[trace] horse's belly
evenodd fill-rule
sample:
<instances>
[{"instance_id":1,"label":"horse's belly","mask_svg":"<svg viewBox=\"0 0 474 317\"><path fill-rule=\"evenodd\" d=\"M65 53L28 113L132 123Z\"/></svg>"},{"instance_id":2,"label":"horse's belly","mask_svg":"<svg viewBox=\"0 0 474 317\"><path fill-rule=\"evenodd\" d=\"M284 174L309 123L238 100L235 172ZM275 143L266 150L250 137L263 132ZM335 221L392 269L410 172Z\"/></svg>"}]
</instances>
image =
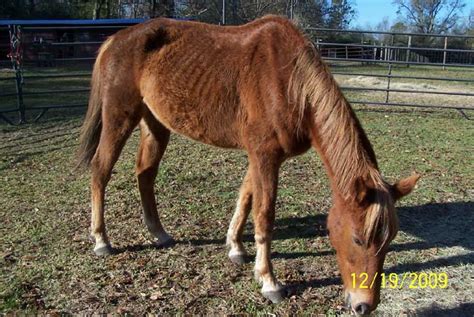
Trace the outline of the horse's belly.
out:
<instances>
[{"instance_id":1,"label":"horse's belly","mask_svg":"<svg viewBox=\"0 0 474 317\"><path fill-rule=\"evenodd\" d=\"M226 148L241 148L236 127L235 118L229 117L229 113L222 111L222 106L212 107L212 105L206 105L206 107L194 104L191 102L186 103L167 100L164 97L161 101L153 102L144 101L157 119L161 123L171 131L197 141L216 146Z\"/></svg>"}]
</instances>

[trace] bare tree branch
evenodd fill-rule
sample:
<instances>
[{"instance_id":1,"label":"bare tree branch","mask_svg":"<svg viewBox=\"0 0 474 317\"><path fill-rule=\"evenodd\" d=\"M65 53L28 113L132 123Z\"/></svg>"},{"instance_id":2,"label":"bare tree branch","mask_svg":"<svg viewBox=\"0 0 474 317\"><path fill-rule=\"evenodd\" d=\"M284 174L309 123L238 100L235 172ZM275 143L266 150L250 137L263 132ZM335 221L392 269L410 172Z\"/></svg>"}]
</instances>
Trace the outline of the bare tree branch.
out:
<instances>
[{"instance_id":1,"label":"bare tree branch","mask_svg":"<svg viewBox=\"0 0 474 317\"><path fill-rule=\"evenodd\" d=\"M423 33L444 32L448 32L457 25L456 18L461 11L465 6L464 0L394 0L393 3L398 6L397 12L407 24L413 27L418 31Z\"/></svg>"}]
</instances>

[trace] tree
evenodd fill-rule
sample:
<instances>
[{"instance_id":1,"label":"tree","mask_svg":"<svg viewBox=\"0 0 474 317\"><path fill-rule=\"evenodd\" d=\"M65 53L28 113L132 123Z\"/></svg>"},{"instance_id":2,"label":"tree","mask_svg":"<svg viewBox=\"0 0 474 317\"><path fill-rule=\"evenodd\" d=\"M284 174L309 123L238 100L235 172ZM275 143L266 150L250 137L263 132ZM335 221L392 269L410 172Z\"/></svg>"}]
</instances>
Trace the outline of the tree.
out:
<instances>
[{"instance_id":1,"label":"tree","mask_svg":"<svg viewBox=\"0 0 474 317\"><path fill-rule=\"evenodd\" d=\"M470 14L468 20L468 27L470 31L474 30L474 9L471 9Z\"/></svg>"},{"instance_id":2,"label":"tree","mask_svg":"<svg viewBox=\"0 0 474 317\"><path fill-rule=\"evenodd\" d=\"M326 23L327 27L331 28L342 29L347 28L354 17L356 12L352 5L350 1L346 0L332 0L332 4L327 9L328 13L328 17Z\"/></svg>"},{"instance_id":3,"label":"tree","mask_svg":"<svg viewBox=\"0 0 474 317\"><path fill-rule=\"evenodd\" d=\"M352 1L348 0L333 0L329 2L328 0L294 0L295 4L295 18L302 27L325 27L339 29L343 29L347 27L356 14L356 11L353 6Z\"/></svg>"},{"instance_id":4,"label":"tree","mask_svg":"<svg viewBox=\"0 0 474 317\"><path fill-rule=\"evenodd\" d=\"M240 7L238 10L239 22L247 22L253 20L266 14L284 14L286 6L286 1L262 0L240 0Z\"/></svg>"},{"instance_id":5,"label":"tree","mask_svg":"<svg viewBox=\"0 0 474 317\"><path fill-rule=\"evenodd\" d=\"M92 15L92 19L99 19L101 17L100 14L102 7L104 3L104 1L102 0L95 0L94 5L93 13Z\"/></svg>"},{"instance_id":6,"label":"tree","mask_svg":"<svg viewBox=\"0 0 474 317\"><path fill-rule=\"evenodd\" d=\"M325 15L328 7L327 1L321 0L300 0L295 2L296 4L294 10L294 17L298 24L303 27L325 27Z\"/></svg>"},{"instance_id":7,"label":"tree","mask_svg":"<svg viewBox=\"0 0 474 317\"><path fill-rule=\"evenodd\" d=\"M389 32L391 29L391 23L388 16L385 16L375 27L374 31L385 32ZM391 36L387 34L382 34L378 33L380 34L373 34L374 39L379 43L389 44L391 43L390 38L391 40Z\"/></svg>"},{"instance_id":8,"label":"tree","mask_svg":"<svg viewBox=\"0 0 474 317\"><path fill-rule=\"evenodd\" d=\"M466 4L465 4L464 0L394 0L393 2L398 8L397 12L402 20L412 27L413 31L421 33L446 33L453 29L458 21L459 16Z\"/></svg>"},{"instance_id":9,"label":"tree","mask_svg":"<svg viewBox=\"0 0 474 317\"><path fill-rule=\"evenodd\" d=\"M3 0L1 1L0 2L0 19L17 18L23 18L28 17L27 11L23 9L26 5L25 1L19 0Z\"/></svg>"},{"instance_id":10,"label":"tree","mask_svg":"<svg viewBox=\"0 0 474 317\"><path fill-rule=\"evenodd\" d=\"M42 18L46 19L51 18L72 18L72 10L70 9L69 2L67 1L58 2L57 0L44 0L40 1L30 0L0 0L0 18L5 19L29 19Z\"/></svg>"}]
</instances>

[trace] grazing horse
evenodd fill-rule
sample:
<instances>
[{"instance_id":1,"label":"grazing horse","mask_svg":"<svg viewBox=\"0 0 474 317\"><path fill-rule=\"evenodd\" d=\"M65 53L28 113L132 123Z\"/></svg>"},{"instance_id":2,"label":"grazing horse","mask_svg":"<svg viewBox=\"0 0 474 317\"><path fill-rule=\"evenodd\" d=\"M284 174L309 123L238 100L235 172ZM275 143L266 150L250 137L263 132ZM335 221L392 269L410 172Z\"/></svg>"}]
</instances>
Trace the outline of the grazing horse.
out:
<instances>
[{"instance_id":1,"label":"grazing horse","mask_svg":"<svg viewBox=\"0 0 474 317\"><path fill-rule=\"evenodd\" d=\"M136 171L146 225L159 247L170 244L172 239L163 228L158 215L154 193L154 180L172 131L197 141L220 147L245 150L248 155L249 166L241 187L236 209L228 230L229 259L236 263L244 262L245 250L242 241L244 225L252 208L256 244L255 277L262 284L262 295L273 302L282 301L285 291L274 274L270 258L279 168L287 158L304 153L312 146L320 154L329 176L333 195L333 204L328 217L329 237L335 249L347 299L356 314L365 314L375 309L379 301L380 277L389 243L397 233L398 223L394 202L412 190L419 176L415 175L390 186L381 176L373 149L356 116L318 53L307 38L288 20L280 17L268 16L242 26L220 26L166 19L157 19L119 31L108 39L101 47L93 71L89 106L82 129L78 157L83 166L90 166L92 206L91 233L95 241L95 253L100 256L113 253L104 224L104 194L114 165L128 137L136 126L141 129ZM360 273L366 273L373 286L367 289L360 287ZM351 281L354 272L357 282Z\"/></svg>"}]
</instances>

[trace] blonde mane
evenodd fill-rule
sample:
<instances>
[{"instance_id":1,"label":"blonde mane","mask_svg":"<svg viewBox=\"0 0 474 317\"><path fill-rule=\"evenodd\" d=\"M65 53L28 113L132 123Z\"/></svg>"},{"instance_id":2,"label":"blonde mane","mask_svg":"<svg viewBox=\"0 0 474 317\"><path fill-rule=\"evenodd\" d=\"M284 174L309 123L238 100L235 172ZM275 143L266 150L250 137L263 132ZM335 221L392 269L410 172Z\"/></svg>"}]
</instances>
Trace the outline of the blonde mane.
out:
<instances>
[{"instance_id":1,"label":"blonde mane","mask_svg":"<svg viewBox=\"0 0 474 317\"><path fill-rule=\"evenodd\" d=\"M356 197L355 184L358 178L368 180L373 184L376 193L373 201L366 211L364 226L364 234L367 242L374 241L380 229L383 246L392 239L398 228L398 219L394 207L394 203L390 194L388 185L383 179L379 171L373 150L352 109L326 65L322 60L313 45L308 41L296 59L295 66L290 79L289 88L289 98L296 105L299 116L299 127L303 125L304 114L308 111L312 114L313 124L317 131L319 146L327 164L333 177L332 181L343 198L348 201Z\"/></svg>"}]
</instances>

